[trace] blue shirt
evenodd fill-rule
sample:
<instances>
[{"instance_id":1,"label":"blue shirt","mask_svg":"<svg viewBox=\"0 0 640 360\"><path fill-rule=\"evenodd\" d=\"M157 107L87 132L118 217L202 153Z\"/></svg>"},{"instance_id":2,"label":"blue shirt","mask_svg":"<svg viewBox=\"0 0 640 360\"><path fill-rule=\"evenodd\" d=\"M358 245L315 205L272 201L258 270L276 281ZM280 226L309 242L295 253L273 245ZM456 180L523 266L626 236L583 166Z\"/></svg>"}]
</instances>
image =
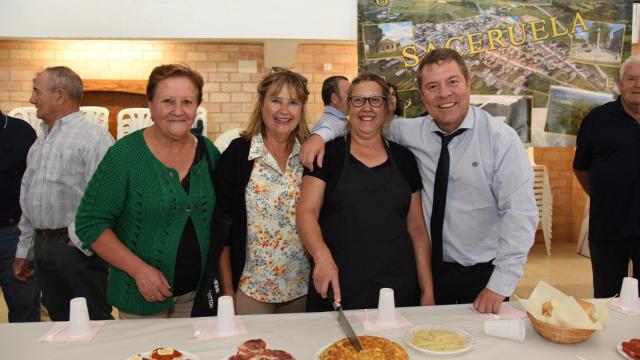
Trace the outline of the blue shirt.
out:
<instances>
[{"instance_id":1,"label":"blue shirt","mask_svg":"<svg viewBox=\"0 0 640 360\"><path fill-rule=\"evenodd\" d=\"M513 129L481 109L471 107L459 128L469 129L452 140L448 147L450 155L450 166L446 206L443 230L443 260L468 266L493 260L495 267L486 288L504 296L512 295L518 281L522 275L528 252L533 243L539 217L533 190L534 173L521 141ZM440 153L441 139L435 132L440 130L431 116L411 119L395 118L390 125L390 139L410 149L416 157L423 182L422 201L426 225L430 224L435 173ZM331 133L326 123L323 127L325 133ZM339 129L333 128L334 134Z\"/></svg>"},{"instance_id":2,"label":"blue shirt","mask_svg":"<svg viewBox=\"0 0 640 360\"><path fill-rule=\"evenodd\" d=\"M325 141L332 133L331 129L337 129L344 128L346 124L347 119L346 115L336 108L327 104L324 108L324 114L318 120L313 128L312 132L317 134L321 136Z\"/></svg>"}]
</instances>

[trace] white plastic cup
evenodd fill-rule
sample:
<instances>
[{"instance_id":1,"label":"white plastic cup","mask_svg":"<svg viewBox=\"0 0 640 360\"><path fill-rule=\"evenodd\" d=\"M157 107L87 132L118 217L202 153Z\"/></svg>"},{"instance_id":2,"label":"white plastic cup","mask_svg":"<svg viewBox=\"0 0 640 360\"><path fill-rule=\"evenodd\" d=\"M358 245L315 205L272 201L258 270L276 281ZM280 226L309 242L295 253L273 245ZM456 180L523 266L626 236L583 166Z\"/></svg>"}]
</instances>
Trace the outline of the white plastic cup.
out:
<instances>
[{"instance_id":1,"label":"white plastic cup","mask_svg":"<svg viewBox=\"0 0 640 360\"><path fill-rule=\"evenodd\" d=\"M237 330L235 322L235 314L233 300L232 296L222 296L218 298L217 323L217 330L216 328L218 334L229 334L233 333Z\"/></svg>"},{"instance_id":2,"label":"white plastic cup","mask_svg":"<svg viewBox=\"0 0 640 360\"><path fill-rule=\"evenodd\" d=\"M389 288L381 288L379 294L379 298L377 316L376 322L383 325L391 325L396 323L395 306L394 293L393 289Z\"/></svg>"},{"instance_id":3,"label":"white plastic cup","mask_svg":"<svg viewBox=\"0 0 640 360\"><path fill-rule=\"evenodd\" d=\"M623 280L620 292L620 305L625 308L632 309L636 309L639 307L639 303L638 296L639 296L638 289L638 280L634 278L630 277L625 277Z\"/></svg>"},{"instance_id":4,"label":"white plastic cup","mask_svg":"<svg viewBox=\"0 0 640 360\"><path fill-rule=\"evenodd\" d=\"M90 320L86 300L84 297L79 297L71 299L70 304L68 335L72 337L81 337L86 335L90 333Z\"/></svg>"},{"instance_id":5,"label":"white plastic cup","mask_svg":"<svg viewBox=\"0 0 640 360\"><path fill-rule=\"evenodd\" d=\"M521 342L525 341L525 327L524 322L520 319L513 320L491 320L485 321L484 326L484 331L486 335L504 338Z\"/></svg>"}]
</instances>

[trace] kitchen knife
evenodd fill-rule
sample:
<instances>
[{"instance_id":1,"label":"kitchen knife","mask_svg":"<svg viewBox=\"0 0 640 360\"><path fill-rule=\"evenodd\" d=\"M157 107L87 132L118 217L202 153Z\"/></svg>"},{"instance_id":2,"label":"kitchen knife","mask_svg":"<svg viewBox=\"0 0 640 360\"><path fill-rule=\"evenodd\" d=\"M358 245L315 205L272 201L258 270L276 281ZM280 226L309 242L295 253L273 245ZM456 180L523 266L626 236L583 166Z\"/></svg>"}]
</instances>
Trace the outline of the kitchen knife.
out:
<instances>
[{"instance_id":1,"label":"kitchen knife","mask_svg":"<svg viewBox=\"0 0 640 360\"><path fill-rule=\"evenodd\" d=\"M356 350L360 352L364 352L364 349L361 343L351 325L344 314L341 304L335 302L334 297L335 299L332 289L331 284L329 284L327 295L328 299L335 310L338 314L337 318L340 325L347 336L347 337Z\"/></svg>"}]
</instances>

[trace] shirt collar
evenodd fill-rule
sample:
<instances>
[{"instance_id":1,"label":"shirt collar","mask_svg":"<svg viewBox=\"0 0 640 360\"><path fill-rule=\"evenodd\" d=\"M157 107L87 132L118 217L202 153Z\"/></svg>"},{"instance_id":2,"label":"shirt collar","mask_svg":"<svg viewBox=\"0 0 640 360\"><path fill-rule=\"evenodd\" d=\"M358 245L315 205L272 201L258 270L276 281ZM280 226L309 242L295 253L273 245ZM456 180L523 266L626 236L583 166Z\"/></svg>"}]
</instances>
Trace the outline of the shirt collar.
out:
<instances>
[{"instance_id":1,"label":"shirt collar","mask_svg":"<svg viewBox=\"0 0 640 360\"><path fill-rule=\"evenodd\" d=\"M248 158L249 161L259 158L267 154L268 151L265 144L263 139L262 134L257 134L252 137L251 142ZM301 146L299 142L296 137L292 151L288 158L299 155L300 148Z\"/></svg>"},{"instance_id":2,"label":"shirt collar","mask_svg":"<svg viewBox=\"0 0 640 360\"><path fill-rule=\"evenodd\" d=\"M59 119L55 122L53 127L51 130L59 129L55 131L62 131L69 126L73 126L73 122L74 123L82 119L83 115L82 111L78 111L67 115ZM45 134L49 134L50 131L48 125L44 122L40 123L40 125L43 130Z\"/></svg>"},{"instance_id":3,"label":"shirt collar","mask_svg":"<svg viewBox=\"0 0 640 360\"><path fill-rule=\"evenodd\" d=\"M469 105L469 109L467 114L459 126L452 133L459 129L463 128L468 129L472 129L475 124L475 107ZM437 125L435 119L429 114L426 119L430 120L429 127L429 131L434 133L437 132L444 132Z\"/></svg>"},{"instance_id":4,"label":"shirt collar","mask_svg":"<svg viewBox=\"0 0 640 360\"><path fill-rule=\"evenodd\" d=\"M329 114L338 118L341 120L345 120L345 122L347 118L346 115L341 112L341 111L334 107L329 105L325 105L324 109L324 113Z\"/></svg>"},{"instance_id":5,"label":"shirt collar","mask_svg":"<svg viewBox=\"0 0 640 360\"><path fill-rule=\"evenodd\" d=\"M626 113L626 112L624 109L623 105L621 101L621 97L619 94L618 96L614 102L613 101L614 109L614 110L618 111L622 111Z\"/></svg>"}]
</instances>

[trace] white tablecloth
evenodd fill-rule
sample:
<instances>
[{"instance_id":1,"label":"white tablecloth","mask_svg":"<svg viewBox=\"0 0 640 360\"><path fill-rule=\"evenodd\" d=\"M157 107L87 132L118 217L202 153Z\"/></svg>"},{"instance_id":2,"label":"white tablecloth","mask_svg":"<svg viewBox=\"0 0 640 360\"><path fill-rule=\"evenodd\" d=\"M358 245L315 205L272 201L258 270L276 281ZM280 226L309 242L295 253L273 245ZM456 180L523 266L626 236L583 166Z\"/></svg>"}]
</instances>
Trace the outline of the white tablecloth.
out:
<instances>
[{"instance_id":1,"label":"white tablecloth","mask_svg":"<svg viewBox=\"0 0 640 360\"><path fill-rule=\"evenodd\" d=\"M124 360L129 356L161 346L178 348L198 355L201 360L212 359L219 360L234 352L236 347L247 339L261 338L267 341L269 347L288 351L299 360L311 360L318 351L338 339L344 336L333 312L321 313L241 316L249 334L230 338L201 341L190 339L194 331L192 324L192 319L133 320L117 320L107 322L92 341L87 343L38 343L38 339L55 324L50 322L0 325L0 359L107 359ZM399 312L415 325L435 323L464 328L475 337L475 346L472 351L457 358L464 359L541 359L545 360L560 359L586 359L590 360L623 359L617 354L616 347L620 341L640 336L640 317L628 317L612 311L604 329L582 344L562 345L549 342L540 337L526 320L526 339L523 343L485 336L482 329L484 320L470 310L468 305L403 308ZM402 339L407 328L377 332L365 332L361 324L356 323L354 311L348 311L347 315L358 335L369 334L389 338L406 346ZM428 358L408 348L411 360Z\"/></svg>"}]
</instances>

